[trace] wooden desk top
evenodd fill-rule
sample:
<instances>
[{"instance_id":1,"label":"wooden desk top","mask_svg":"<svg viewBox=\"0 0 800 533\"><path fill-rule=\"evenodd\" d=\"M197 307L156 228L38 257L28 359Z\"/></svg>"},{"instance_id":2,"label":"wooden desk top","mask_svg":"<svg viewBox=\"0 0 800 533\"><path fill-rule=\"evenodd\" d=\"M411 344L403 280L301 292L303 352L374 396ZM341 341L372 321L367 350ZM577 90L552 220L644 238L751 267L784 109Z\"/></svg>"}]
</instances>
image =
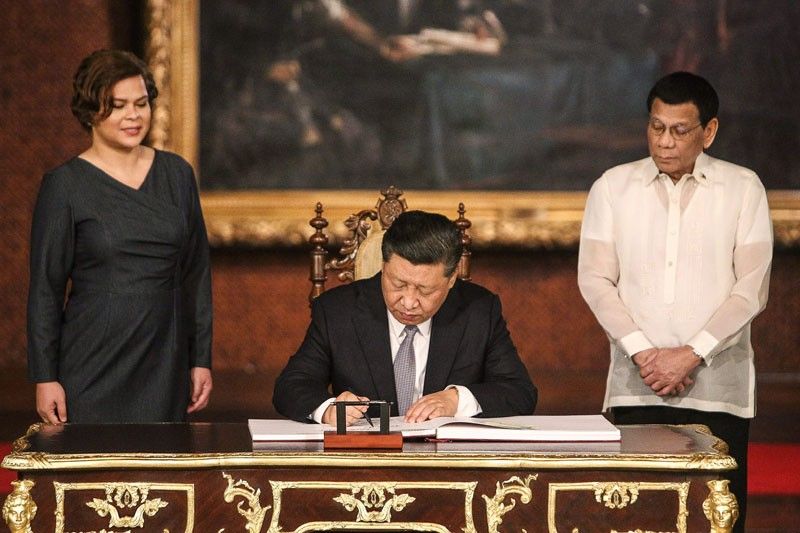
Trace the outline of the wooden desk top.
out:
<instances>
[{"instance_id":1,"label":"wooden desk top","mask_svg":"<svg viewBox=\"0 0 800 533\"><path fill-rule=\"evenodd\" d=\"M267 466L303 466L351 467L355 464L366 467L433 468L565 468L691 470L722 471L734 469L737 463L727 454L727 445L712 435L705 426L620 426L622 438L619 443L599 442L571 443L557 442L441 442L407 441L401 451L350 450L342 451L323 451L321 442L297 442L253 443L246 423L192 423L188 424L65 425L60 427L34 423L25 435L14 442L12 453L3 460L2 467L19 471L44 470L128 468L145 469L170 469Z\"/></svg>"}]
</instances>

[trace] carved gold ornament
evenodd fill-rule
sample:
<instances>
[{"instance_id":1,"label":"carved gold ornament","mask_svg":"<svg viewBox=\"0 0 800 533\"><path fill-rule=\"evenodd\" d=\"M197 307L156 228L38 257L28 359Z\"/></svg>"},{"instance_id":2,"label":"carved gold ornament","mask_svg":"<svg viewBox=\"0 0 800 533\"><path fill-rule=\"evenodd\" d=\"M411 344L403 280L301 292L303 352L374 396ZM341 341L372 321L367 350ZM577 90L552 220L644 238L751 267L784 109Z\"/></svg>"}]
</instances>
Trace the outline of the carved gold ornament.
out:
<instances>
[{"instance_id":1,"label":"carved gold ornament","mask_svg":"<svg viewBox=\"0 0 800 533\"><path fill-rule=\"evenodd\" d=\"M514 476L503 482L497 482L495 495L490 498L485 495L482 496L486 504L487 526L489 533L497 533L499 525L502 523L502 517L513 509L516 504L516 500L512 497L509 504L504 503L507 496L517 494L520 498L521 503L526 504L530 502L532 497L532 492L530 488L530 482L537 479L536 473L528 476L523 480L518 476Z\"/></svg>"},{"instance_id":2,"label":"carved gold ornament","mask_svg":"<svg viewBox=\"0 0 800 533\"><path fill-rule=\"evenodd\" d=\"M612 483L610 484L599 484L595 489L595 498L597 502L603 502L609 509L623 508L630 504L635 503L638 498L638 489L639 483Z\"/></svg>"},{"instance_id":3,"label":"carved gold ornament","mask_svg":"<svg viewBox=\"0 0 800 533\"><path fill-rule=\"evenodd\" d=\"M153 104L151 126L148 138L149 144L155 148L175 151L181 154L197 169L197 151L199 123L199 34L196 29L199 25L199 0L147 0L145 7L145 17L147 29L147 38L145 44L145 55L160 94Z\"/></svg>"},{"instance_id":4,"label":"carved gold ornament","mask_svg":"<svg viewBox=\"0 0 800 533\"><path fill-rule=\"evenodd\" d=\"M37 511L37 506L30 493L30 489L34 486L33 480L20 480L10 482L14 490L7 496L2 507L2 517L9 529L10 533L32 533L31 523L35 516Z\"/></svg>"},{"instance_id":5,"label":"carved gold ornament","mask_svg":"<svg viewBox=\"0 0 800 533\"><path fill-rule=\"evenodd\" d=\"M396 495L398 491L438 491L452 490L464 493L464 526L460 529L465 533L476 533L472 512L472 503L476 482L356 482L308 481L270 481L273 494L273 514L268 533L286 533L280 526L280 514L283 498L287 490L303 490L307 491L324 490L336 490L349 491L351 495L357 494L367 487L368 497L375 506L379 504L380 498L377 491L382 488L383 494L387 493ZM385 522L372 522L358 521L361 511L357 505L347 511L357 511L353 521L318 521L306 523L296 529L295 533L310 531L337 529L387 530L406 531L430 531L447 532L448 528L440 524L426 522L398 521L392 522L390 514ZM413 501L409 495L404 494L402 508ZM434 492L427 497L437 497L436 492ZM399 512L400 508L394 510Z\"/></svg>"},{"instance_id":6,"label":"carved gold ornament","mask_svg":"<svg viewBox=\"0 0 800 533\"><path fill-rule=\"evenodd\" d=\"M399 513L419 498L409 495L411 491L453 491L462 492L464 497L464 525L459 529L463 533L476 533L472 512L472 503L477 482L346 482L324 481L269 481L272 492L272 505L264 507L260 501L261 489L255 488L243 479L235 481L230 475L222 473L229 485L225 492L225 501L231 504L236 496L244 498L237 506L239 512L246 520L245 528L248 533L258 533L262 531L266 512L272 508L272 514L267 533L300 533L324 530L344 530L348 529L394 531L428 531L442 533L449 533L449 529L441 524L427 522L393 521L392 511ZM347 511L357 513L353 520L339 521L322 520L305 522L292 532L286 530L280 522L282 509L287 491L304 491L303 497L314 497L314 492L337 490L341 493L332 499ZM437 497L434 492L428 497ZM242 508L245 503L249 508Z\"/></svg>"},{"instance_id":7,"label":"carved gold ornament","mask_svg":"<svg viewBox=\"0 0 800 533\"><path fill-rule=\"evenodd\" d=\"M30 425L24 435L18 438L13 442L12 447L12 451L15 453L21 453L25 451L30 447L29 438L40 431L44 423L39 422Z\"/></svg>"},{"instance_id":8,"label":"carved gold ornament","mask_svg":"<svg viewBox=\"0 0 800 533\"><path fill-rule=\"evenodd\" d=\"M85 504L95 510L100 517L109 517L109 528L118 527L140 528L144 526L145 515L152 517L161 509L169 504L160 498L148 499L149 486L145 484L110 484L105 487L106 500L95 498ZM120 510L127 510L134 509L133 515L120 516Z\"/></svg>"},{"instance_id":9,"label":"carved gold ornament","mask_svg":"<svg viewBox=\"0 0 800 533\"><path fill-rule=\"evenodd\" d=\"M578 483L549 483L548 512L548 529L550 533L556 533L557 497L559 492L574 491L590 491L594 493L595 500L610 509L622 509L635 503L643 491L675 491L678 498L678 513L676 519L676 533L687 533L689 482L676 483L666 482L580 482ZM641 530L634 530L626 533L657 533L651 531ZM579 533L579 528L573 528L572 533ZM675 533L673 532L658 532L662 533Z\"/></svg>"},{"instance_id":10,"label":"carved gold ornament","mask_svg":"<svg viewBox=\"0 0 800 533\"><path fill-rule=\"evenodd\" d=\"M332 499L344 506L348 512L357 509L358 513L356 522L391 522L391 510L400 512L409 504L415 501L415 498L406 494L396 494L394 486L375 483L367 483L360 486L356 485L350 486L351 494L343 493ZM387 492L391 497L386 497ZM360 491L361 496L357 497Z\"/></svg>"},{"instance_id":11,"label":"carved gold ornament","mask_svg":"<svg viewBox=\"0 0 800 533\"><path fill-rule=\"evenodd\" d=\"M170 118L171 90L160 90L165 87L170 87L170 69L171 55L169 47L172 40L172 16L171 2L163 0L148 0L146 13L149 30L146 45L148 63L157 87L159 87L159 98L152 104L153 110L149 135L149 141L152 147L163 150L170 143Z\"/></svg>"},{"instance_id":12,"label":"carved gold ornament","mask_svg":"<svg viewBox=\"0 0 800 533\"><path fill-rule=\"evenodd\" d=\"M228 485L224 492L224 501L231 504L237 496L245 499L237 503L237 512L246 519L245 529L250 533L260 533L266 512L271 509L271 506L262 507L260 503L260 489L254 489L250 484L243 480L238 480L234 482L231 476L223 472L222 475L227 481ZM246 501L248 508L244 510L243 505Z\"/></svg>"},{"instance_id":13,"label":"carved gold ornament","mask_svg":"<svg viewBox=\"0 0 800 533\"><path fill-rule=\"evenodd\" d=\"M729 480L725 479L713 480L706 483L710 491L708 498L703 503L703 510L704 514L711 524L710 533L730 533L735 523L739 516L739 507L738 502L734 494L729 491Z\"/></svg>"},{"instance_id":14,"label":"carved gold ornament","mask_svg":"<svg viewBox=\"0 0 800 533\"><path fill-rule=\"evenodd\" d=\"M92 509L102 518L109 517L108 530L102 529L96 533L129 533L132 528L144 528L146 517L152 517L169 504L164 498L150 498L151 491L184 492L186 496L186 522L185 533L192 533L194 526L194 485L175 483L126 483L122 482L102 483L67 483L53 482L56 502L55 517L55 533L65 533L65 494L71 491L103 491L106 499L94 498L84 504ZM113 528L129 528L125 531L112 530ZM164 533L170 533L165 528Z\"/></svg>"}]
</instances>

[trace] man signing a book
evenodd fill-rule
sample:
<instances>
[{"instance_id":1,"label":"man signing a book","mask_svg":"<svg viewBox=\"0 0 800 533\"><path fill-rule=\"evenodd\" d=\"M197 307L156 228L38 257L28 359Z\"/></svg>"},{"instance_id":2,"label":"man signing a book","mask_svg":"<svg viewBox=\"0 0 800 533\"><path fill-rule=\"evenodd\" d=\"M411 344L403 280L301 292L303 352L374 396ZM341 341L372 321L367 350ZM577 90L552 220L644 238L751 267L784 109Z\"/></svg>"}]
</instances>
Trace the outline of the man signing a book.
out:
<instances>
[{"instance_id":1,"label":"man signing a book","mask_svg":"<svg viewBox=\"0 0 800 533\"><path fill-rule=\"evenodd\" d=\"M461 249L460 234L455 224L442 215L411 210L400 215L385 233L381 247L383 262L380 274L326 291L312 303L312 320L303 342L277 379L272 400L278 412L294 420L336 424L335 401L382 400L392 402L392 415L403 415L406 422L418 422L444 416L480 416L495 417L533 414L538 394L512 341L504 319L499 298L485 288L456 278ZM364 416L367 406L348 406L346 412L348 426Z\"/></svg>"}]
</instances>

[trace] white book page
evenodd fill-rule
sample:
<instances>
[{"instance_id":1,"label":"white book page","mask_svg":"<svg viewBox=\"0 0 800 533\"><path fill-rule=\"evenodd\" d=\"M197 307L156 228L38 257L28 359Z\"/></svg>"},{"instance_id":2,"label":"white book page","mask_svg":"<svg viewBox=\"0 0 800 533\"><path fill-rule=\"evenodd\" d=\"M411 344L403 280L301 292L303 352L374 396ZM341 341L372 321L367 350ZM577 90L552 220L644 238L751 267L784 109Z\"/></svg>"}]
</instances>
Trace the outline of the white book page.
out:
<instances>
[{"instance_id":1,"label":"white book page","mask_svg":"<svg viewBox=\"0 0 800 533\"><path fill-rule=\"evenodd\" d=\"M566 416L520 416L489 418L443 417L417 423L408 423L400 416L390 418L390 432L402 432L404 437L432 437L463 440L578 441L620 441L620 431L601 415L570 415ZM325 431L336 432L336 427L331 425L299 422L282 419L250 419L248 423L253 441L321 441ZM378 432L380 420L372 417L372 427L365 418L347 428L347 432Z\"/></svg>"}]
</instances>

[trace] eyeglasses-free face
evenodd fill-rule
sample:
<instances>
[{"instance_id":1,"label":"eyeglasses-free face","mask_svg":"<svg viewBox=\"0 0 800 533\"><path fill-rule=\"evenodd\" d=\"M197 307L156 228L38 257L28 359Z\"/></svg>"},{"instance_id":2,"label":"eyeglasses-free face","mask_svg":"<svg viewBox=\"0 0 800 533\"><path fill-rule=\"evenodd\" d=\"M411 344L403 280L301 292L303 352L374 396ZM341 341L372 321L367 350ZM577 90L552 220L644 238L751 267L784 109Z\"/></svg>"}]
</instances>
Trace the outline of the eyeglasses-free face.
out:
<instances>
[{"instance_id":1,"label":"eyeglasses-free face","mask_svg":"<svg viewBox=\"0 0 800 533\"><path fill-rule=\"evenodd\" d=\"M678 104L668 104L656 97L651 107L650 118L647 128L647 137L650 154L659 170L676 180L693 171L697 157L713 143L718 127L718 118L711 119L705 127L701 126L698 107L691 102Z\"/></svg>"}]
</instances>

